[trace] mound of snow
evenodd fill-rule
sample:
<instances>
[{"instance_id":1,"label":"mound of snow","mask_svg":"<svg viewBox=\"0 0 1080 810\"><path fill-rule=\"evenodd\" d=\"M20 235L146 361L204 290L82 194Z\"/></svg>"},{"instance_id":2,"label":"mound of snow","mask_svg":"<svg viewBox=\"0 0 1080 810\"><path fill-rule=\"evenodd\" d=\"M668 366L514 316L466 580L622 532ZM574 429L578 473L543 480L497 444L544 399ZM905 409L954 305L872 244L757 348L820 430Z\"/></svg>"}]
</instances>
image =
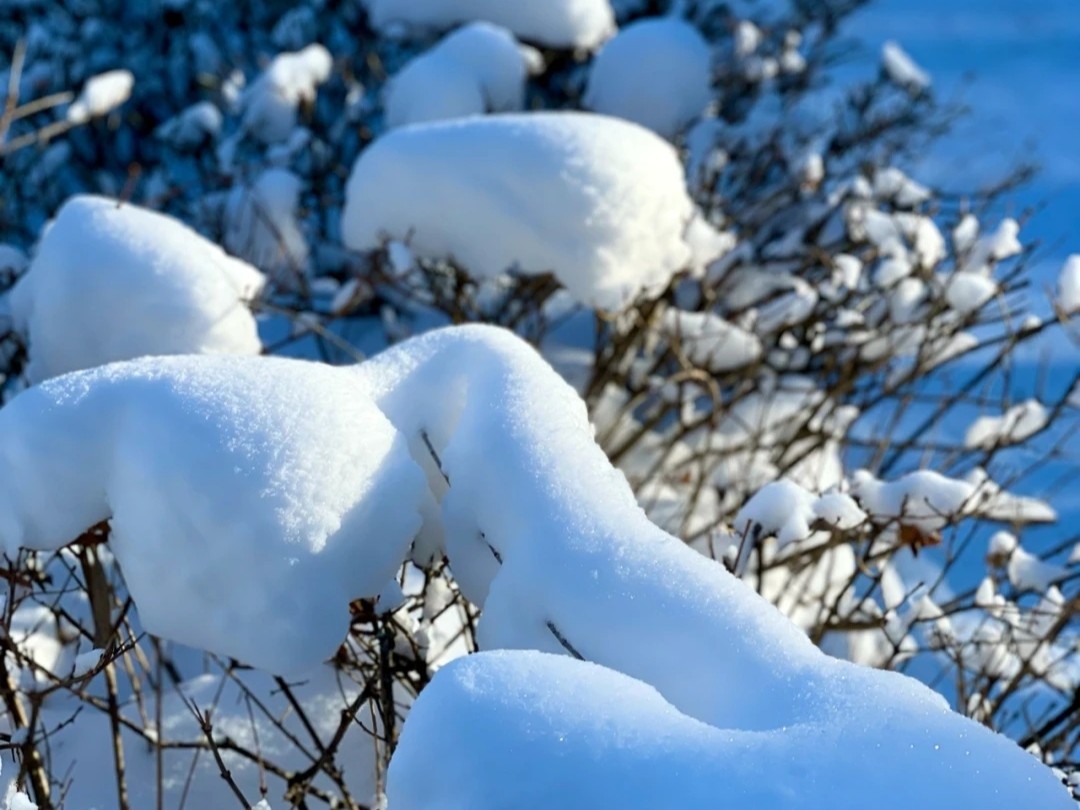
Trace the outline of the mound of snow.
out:
<instances>
[{"instance_id":1,"label":"mound of snow","mask_svg":"<svg viewBox=\"0 0 1080 810\"><path fill-rule=\"evenodd\" d=\"M680 712L647 684L594 664L533 652L483 652L451 663L439 672L421 695L407 719L388 774L388 797L394 810L440 807L486 810L508 807L555 807L577 810L598 808L708 810L719 806L760 810L830 810L865 806L868 795L881 810L943 810L960 806L1069 808L1071 803L1048 769L1007 739L941 707L903 697L848 712L863 684L847 684L819 696L821 721L762 732L712 726Z\"/></svg>"},{"instance_id":2,"label":"mound of snow","mask_svg":"<svg viewBox=\"0 0 1080 810\"><path fill-rule=\"evenodd\" d=\"M86 83L78 96L67 109L66 119L73 124L81 124L93 118L105 115L121 105L129 99L134 83L134 78L131 72L124 70L112 70L92 77Z\"/></svg>"},{"instance_id":3,"label":"mound of snow","mask_svg":"<svg viewBox=\"0 0 1080 810\"><path fill-rule=\"evenodd\" d=\"M332 56L323 45L313 44L300 51L278 54L263 73L244 93L241 102L244 111L243 129L265 143L276 143L286 140L296 125L299 104L314 101L318 87L329 78L333 64Z\"/></svg>"},{"instance_id":4,"label":"mound of snow","mask_svg":"<svg viewBox=\"0 0 1080 810\"><path fill-rule=\"evenodd\" d=\"M465 22L483 20L507 28L520 38L556 48L594 48L615 31L615 19L609 0L521 0L515 3L504 0L363 0L372 25L383 33L392 33L403 25L414 28L444 30Z\"/></svg>"},{"instance_id":5,"label":"mound of snow","mask_svg":"<svg viewBox=\"0 0 1080 810\"><path fill-rule=\"evenodd\" d=\"M146 355L213 353L256 354L261 350L254 319L244 302L257 295L265 280L260 273L170 217L125 203L97 196L77 196L67 200L41 238L33 262L10 296L14 326L28 338L30 357L28 375L35 381L70 371Z\"/></svg>"},{"instance_id":6,"label":"mound of snow","mask_svg":"<svg viewBox=\"0 0 1080 810\"><path fill-rule=\"evenodd\" d=\"M390 238L405 241L419 258L451 258L475 277L494 277L510 270L528 274L552 273L579 302L606 309L620 309L641 292L663 288L675 273L695 264L698 242L717 242L715 233L699 219L685 188L681 165L674 148L648 130L618 119L579 112L479 117L403 128L386 134L360 155L349 178L342 227L345 244L355 250L372 250Z\"/></svg>"},{"instance_id":7,"label":"mound of snow","mask_svg":"<svg viewBox=\"0 0 1080 810\"><path fill-rule=\"evenodd\" d=\"M1061 269L1058 277L1057 288L1058 292L1057 305L1066 314L1072 314L1080 311L1080 254L1075 254L1068 257Z\"/></svg>"},{"instance_id":8,"label":"mound of snow","mask_svg":"<svg viewBox=\"0 0 1080 810\"><path fill-rule=\"evenodd\" d=\"M522 109L529 56L505 28L478 21L455 31L428 51L415 58L390 80L385 104L387 127L393 128L405 125L493 112L508 112Z\"/></svg>"},{"instance_id":9,"label":"mound of snow","mask_svg":"<svg viewBox=\"0 0 1080 810\"><path fill-rule=\"evenodd\" d=\"M59 549L102 520L110 520L110 544L147 632L231 657L278 674L302 671L332 654L347 634L350 599L375 596L397 570L420 523L419 508L428 490L402 439L366 396L353 371L293 360L243 357L171 357L144 359L66 375L23 392L0 411L0 476L6 483L0 496L0 540L12 557L20 547L43 550Z\"/></svg>"},{"instance_id":10,"label":"mound of snow","mask_svg":"<svg viewBox=\"0 0 1080 810\"><path fill-rule=\"evenodd\" d=\"M309 245L296 217L296 210L303 183L299 177L286 169L272 168L262 172L250 186L236 184L230 192L226 201L223 241L227 250L261 268L279 285L287 289L294 289L299 286L298 281L306 275L309 253Z\"/></svg>"},{"instance_id":11,"label":"mound of snow","mask_svg":"<svg viewBox=\"0 0 1080 810\"><path fill-rule=\"evenodd\" d=\"M585 106L597 112L624 118L644 126L667 138L673 137L705 110L710 100L711 53L707 43L695 27L677 18L644 19L627 27L605 45L594 60L584 98Z\"/></svg>"},{"instance_id":12,"label":"mound of snow","mask_svg":"<svg viewBox=\"0 0 1080 810\"><path fill-rule=\"evenodd\" d=\"M1045 407L1037 400L1029 399L1010 408L1000 416L983 416L976 419L967 430L964 441L964 447L986 449L1018 443L1026 440L1043 429L1049 421L1049 415Z\"/></svg>"}]
</instances>

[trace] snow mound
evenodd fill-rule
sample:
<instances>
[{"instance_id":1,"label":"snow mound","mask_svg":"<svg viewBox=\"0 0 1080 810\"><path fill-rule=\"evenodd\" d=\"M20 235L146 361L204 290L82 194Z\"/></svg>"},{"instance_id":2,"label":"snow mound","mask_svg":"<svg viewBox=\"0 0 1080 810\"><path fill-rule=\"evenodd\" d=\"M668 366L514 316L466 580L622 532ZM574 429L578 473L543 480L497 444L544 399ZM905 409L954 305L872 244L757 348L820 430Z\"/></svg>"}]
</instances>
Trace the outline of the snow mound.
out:
<instances>
[{"instance_id":1,"label":"snow mound","mask_svg":"<svg viewBox=\"0 0 1080 810\"><path fill-rule=\"evenodd\" d=\"M599 113L620 117L642 125L667 138L673 137L705 110L711 98L710 87L711 53L708 44L694 26L675 18L653 18L633 23L604 45L593 63L584 99L585 106Z\"/></svg>"},{"instance_id":2,"label":"snow mound","mask_svg":"<svg viewBox=\"0 0 1080 810\"><path fill-rule=\"evenodd\" d=\"M71 124L82 124L93 118L105 115L121 105L129 99L134 85L134 76L128 70L113 70L91 77L86 83L78 96L67 109L66 118Z\"/></svg>"},{"instance_id":3,"label":"snow mound","mask_svg":"<svg viewBox=\"0 0 1080 810\"><path fill-rule=\"evenodd\" d=\"M115 200L89 195L68 199L42 237L30 268L11 295L12 316L17 329L28 337L30 357L28 374L33 381L76 370L146 355L185 354L257 354L261 348L254 319L244 302L257 294L265 281L260 273L170 217Z\"/></svg>"},{"instance_id":4,"label":"snow mound","mask_svg":"<svg viewBox=\"0 0 1080 810\"><path fill-rule=\"evenodd\" d=\"M453 675L439 676L411 716L413 744L402 739L393 807L431 806L423 784L466 790L443 801L443 807L500 807L501 779L530 763L536 776L517 785L541 791L527 806L544 806L551 786L563 785L562 807L584 795L582 806L597 806L584 785L594 761L574 772L577 748L567 744L568 756L540 767L526 748L511 745L518 731L553 711L552 729L571 716L597 731L582 747L615 752L632 747L617 718L648 700L654 707L640 733L645 746L682 737L682 729L716 726L718 739L737 735L752 756L701 756L696 742L666 764L684 780L706 762L763 764L762 774L781 766L797 789L787 792L758 772L745 783L777 788L772 806L793 806L807 790L818 807L856 806L841 779L802 778L789 767L829 749L828 767L849 769L845 756L832 758L830 742L852 738L852 750L875 764L859 770L867 779L898 780L919 759L935 776L903 788L929 800L942 794L937 774L951 787L951 799L1011 795L1066 799L1050 773L1014 745L950 711L940 696L908 677L864 668L828 657L775 608L724 569L649 522L622 473L613 468L596 442L583 401L531 347L501 329L470 326L431 332L398 345L359 367L379 406L402 433L429 447L428 477L441 491L441 520L450 566L463 593L483 608L478 635L482 649L525 649L574 655L655 687L664 700L630 679L580 665L535 656L495 658L521 670L493 673L491 683L468 708L472 730L492 729L476 746L462 746L444 722L442 711L459 718ZM589 672L598 672L603 686L580 690L589 708L566 695L588 682ZM468 661L454 669L467 682L479 676ZM453 757L444 759L441 741L457 740ZM640 806L669 806L643 793ZM569 724L562 742L583 739ZM712 804L720 780L706 779ZM821 515L836 512L835 505L822 504ZM597 690L613 698L593 703ZM427 777L415 779L421 762Z\"/></svg>"},{"instance_id":5,"label":"snow mound","mask_svg":"<svg viewBox=\"0 0 1080 810\"><path fill-rule=\"evenodd\" d=\"M703 229L717 235L698 216L685 188L681 165L674 148L648 130L618 119L583 113L537 113L480 117L409 127L386 134L360 155L350 175L342 224L344 242L354 250L371 250L390 238L405 241L419 258L452 258L475 277L494 277L512 269L525 274L553 273L577 301L605 309L620 309L641 292L663 288L674 274L705 258L695 246Z\"/></svg>"},{"instance_id":6,"label":"snow mound","mask_svg":"<svg viewBox=\"0 0 1080 810\"><path fill-rule=\"evenodd\" d=\"M244 112L243 129L265 143L271 144L286 140L296 126L299 104L313 102L319 86L329 78L333 65L332 56L323 45L313 44L301 50L277 55L263 73L245 92L241 101Z\"/></svg>"},{"instance_id":7,"label":"snow mound","mask_svg":"<svg viewBox=\"0 0 1080 810\"><path fill-rule=\"evenodd\" d=\"M479 21L455 31L429 50L409 62L389 83L386 101L386 123L388 128L492 112L518 111L523 107L528 58L511 33L503 28Z\"/></svg>"},{"instance_id":8,"label":"snow mound","mask_svg":"<svg viewBox=\"0 0 1080 810\"><path fill-rule=\"evenodd\" d=\"M295 360L241 357L171 357L144 359L66 375L23 392L0 412L0 540L12 557L20 547L43 550L59 549L102 520L110 520L109 546L118 561L146 631L278 673L300 672L332 654L347 633L350 599L375 596L399 566L420 523L419 509L428 489L404 442L365 394L353 372Z\"/></svg>"},{"instance_id":9,"label":"snow mound","mask_svg":"<svg viewBox=\"0 0 1080 810\"><path fill-rule=\"evenodd\" d=\"M1068 808L1069 798L1047 769L1008 740L946 710L890 704L845 713L852 692L846 688L822 700L833 705L820 722L760 732L710 726L680 712L647 684L594 664L533 652L485 652L456 661L441 670L421 695L406 722L388 774L388 797L394 810L437 807L488 810L507 807L556 807L579 810L610 806L634 810L663 807L697 810L721 806L767 810L831 810L864 806L868 795L881 810L942 810L958 806Z\"/></svg>"},{"instance_id":10,"label":"snow mound","mask_svg":"<svg viewBox=\"0 0 1080 810\"><path fill-rule=\"evenodd\" d=\"M483 20L507 28L520 38L556 48L594 48L615 31L614 14L608 0L524 0L517 2L502 0L363 0L372 25L382 33L395 33L403 26L422 29L447 29L465 22Z\"/></svg>"}]
</instances>

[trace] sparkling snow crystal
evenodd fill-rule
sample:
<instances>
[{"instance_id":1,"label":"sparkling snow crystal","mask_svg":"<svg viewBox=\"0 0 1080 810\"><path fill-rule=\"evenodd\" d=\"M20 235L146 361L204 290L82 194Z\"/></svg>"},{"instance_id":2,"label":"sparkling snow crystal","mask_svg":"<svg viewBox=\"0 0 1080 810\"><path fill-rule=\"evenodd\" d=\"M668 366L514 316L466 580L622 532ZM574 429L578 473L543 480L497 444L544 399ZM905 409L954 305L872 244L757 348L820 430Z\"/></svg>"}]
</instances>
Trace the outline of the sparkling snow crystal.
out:
<instances>
[{"instance_id":1,"label":"sparkling snow crystal","mask_svg":"<svg viewBox=\"0 0 1080 810\"><path fill-rule=\"evenodd\" d=\"M29 376L36 381L69 371L147 355L209 353L256 354L261 350L254 319L244 302L260 291L264 279L256 269L230 256L175 219L129 204L94 196L77 196L67 201L43 235L30 268L12 294L12 315L17 329L28 337L30 356Z\"/></svg>"}]
</instances>

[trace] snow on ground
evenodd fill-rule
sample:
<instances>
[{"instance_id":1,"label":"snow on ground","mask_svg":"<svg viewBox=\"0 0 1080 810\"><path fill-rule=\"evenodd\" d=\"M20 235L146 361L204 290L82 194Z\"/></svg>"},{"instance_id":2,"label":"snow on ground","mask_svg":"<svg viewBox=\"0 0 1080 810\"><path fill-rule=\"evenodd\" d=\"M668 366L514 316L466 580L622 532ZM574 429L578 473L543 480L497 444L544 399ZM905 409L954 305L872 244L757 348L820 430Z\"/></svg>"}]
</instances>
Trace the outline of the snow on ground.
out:
<instances>
[{"instance_id":1,"label":"snow on ground","mask_svg":"<svg viewBox=\"0 0 1080 810\"><path fill-rule=\"evenodd\" d=\"M406 724L389 772L388 794L392 810L418 810L437 806L449 810L487 810L522 805L588 810L599 807L704 809L725 806L763 810L831 810L866 806L868 796L881 810L944 810L958 806L1068 808L1073 805L1049 772L1012 742L901 687L892 694L866 687L870 679L854 678L839 692L808 695L808 702L819 704L819 720L758 731L710 725L677 710L648 684L603 667L563 657L518 651L479 653L445 667L418 700ZM876 693L883 703L852 711L852 705ZM901 686L902 676L883 676L879 687Z\"/></svg>"},{"instance_id":2,"label":"snow on ground","mask_svg":"<svg viewBox=\"0 0 1080 810\"><path fill-rule=\"evenodd\" d=\"M30 358L28 374L35 381L66 372L145 355L207 353L256 354L261 350L254 319L245 303L260 292L264 279L257 270L228 254L175 219L132 205L101 197L82 195L67 201L40 240L30 268L10 296L14 326L28 338Z\"/></svg>"},{"instance_id":3,"label":"snow on ground","mask_svg":"<svg viewBox=\"0 0 1080 810\"><path fill-rule=\"evenodd\" d=\"M505 27L522 39L556 48L594 48L612 33L615 27L614 15L608 0L523 0L511 4L503 0L363 0L373 25L383 33L397 33L402 27L424 29L447 29L461 23L482 20Z\"/></svg>"},{"instance_id":4,"label":"snow on ground","mask_svg":"<svg viewBox=\"0 0 1080 810\"><path fill-rule=\"evenodd\" d=\"M413 59L388 82L385 103L386 124L388 128L491 112L509 112L523 108L525 83L530 61L529 55L507 29L487 23L477 22L462 27L446 37L431 49Z\"/></svg>"},{"instance_id":5,"label":"snow on ground","mask_svg":"<svg viewBox=\"0 0 1080 810\"><path fill-rule=\"evenodd\" d=\"M419 526L426 490L403 442L348 370L281 358L177 357L145 359L62 376L22 393L0 411L0 476L8 483L0 497L0 539L12 557L22 547L45 550L59 549L102 520L110 520L109 543L148 632L234 658L274 673L303 671L333 654L347 634L350 599L375 596L397 570Z\"/></svg>"},{"instance_id":6,"label":"snow on ground","mask_svg":"<svg viewBox=\"0 0 1080 810\"><path fill-rule=\"evenodd\" d=\"M341 227L346 245L355 250L372 250L388 239L404 240L419 258L452 259L475 277L495 277L511 269L526 274L552 273L578 301L609 310L620 309L641 292L663 288L675 273L718 254L723 239L700 221L686 191L679 157L669 144L642 127L610 117L579 113L537 113L481 117L412 127L388 133L361 154L351 173Z\"/></svg>"},{"instance_id":7,"label":"snow on ground","mask_svg":"<svg viewBox=\"0 0 1080 810\"><path fill-rule=\"evenodd\" d=\"M696 27L676 18L648 18L630 25L603 46L593 62L583 102L585 107L599 113L620 117L642 125L667 138L672 138L704 111L710 102L711 50Z\"/></svg>"}]
</instances>

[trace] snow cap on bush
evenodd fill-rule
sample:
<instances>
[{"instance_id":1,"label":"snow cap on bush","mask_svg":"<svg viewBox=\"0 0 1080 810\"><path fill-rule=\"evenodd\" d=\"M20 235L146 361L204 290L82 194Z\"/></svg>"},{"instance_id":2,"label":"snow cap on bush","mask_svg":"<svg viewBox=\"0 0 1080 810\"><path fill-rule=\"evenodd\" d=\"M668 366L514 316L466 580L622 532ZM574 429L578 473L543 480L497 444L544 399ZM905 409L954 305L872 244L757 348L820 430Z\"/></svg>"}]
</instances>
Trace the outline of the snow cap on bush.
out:
<instances>
[{"instance_id":1,"label":"snow cap on bush","mask_svg":"<svg viewBox=\"0 0 1080 810\"><path fill-rule=\"evenodd\" d=\"M27 375L38 381L66 372L146 355L187 354L258 354L261 348L255 321L245 302L257 295L265 282L262 274L171 217L104 197L81 195L68 199L43 234L30 268L10 296L14 326L28 338L30 361Z\"/></svg>"},{"instance_id":2,"label":"snow cap on bush","mask_svg":"<svg viewBox=\"0 0 1080 810\"><path fill-rule=\"evenodd\" d=\"M343 240L352 250L372 250L388 239L404 240L419 258L452 259L474 277L493 277L512 270L526 275L552 273L579 302L608 310L621 309L641 292L662 289L675 273L692 267L722 251L723 238L701 220L686 190L679 156L669 144L650 131L620 119L584 113L539 113L472 118L410 127L388 133L362 153L351 171L342 223Z\"/></svg>"}]
</instances>

